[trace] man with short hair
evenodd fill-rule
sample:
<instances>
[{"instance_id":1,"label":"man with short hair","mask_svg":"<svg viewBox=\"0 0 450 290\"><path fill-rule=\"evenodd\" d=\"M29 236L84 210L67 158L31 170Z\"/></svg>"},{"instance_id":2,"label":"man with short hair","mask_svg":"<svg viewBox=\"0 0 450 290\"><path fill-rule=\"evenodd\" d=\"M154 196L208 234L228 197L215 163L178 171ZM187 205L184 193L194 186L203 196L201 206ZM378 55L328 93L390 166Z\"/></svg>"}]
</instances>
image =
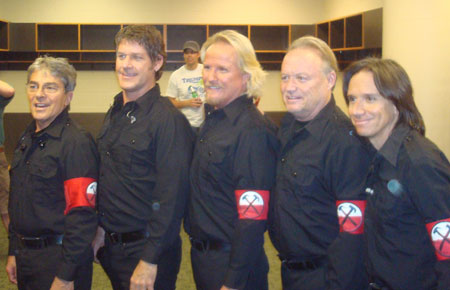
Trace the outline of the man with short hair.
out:
<instances>
[{"instance_id":1,"label":"man with short hair","mask_svg":"<svg viewBox=\"0 0 450 290\"><path fill-rule=\"evenodd\" d=\"M273 196L269 231L272 241L279 253L282 264L281 268L283 289L366 289L368 285L363 264L362 237L364 220L365 196L362 185L367 171L369 159L367 154L357 137L348 118L335 104L332 92L336 82L337 64L334 54L325 42L315 37L307 36L293 42L282 62L281 75L281 91L288 113L282 121L279 133L281 148L278 160L276 184Z\"/></svg>"},{"instance_id":2,"label":"man with short hair","mask_svg":"<svg viewBox=\"0 0 450 290\"><path fill-rule=\"evenodd\" d=\"M183 46L183 52L185 64L180 68L171 74L166 94L172 102L186 117L195 131L197 131L204 119L203 100L204 102L204 89L202 75L203 65L199 63L199 51L200 49L198 43L194 41L186 41Z\"/></svg>"},{"instance_id":3,"label":"man with short hair","mask_svg":"<svg viewBox=\"0 0 450 290\"><path fill-rule=\"evenodd\" d=\"M99 197L98 210L100 227L94 245L94 249L101 264L110 279L114 289L174 289L181 259L181 241L179 235L181 220L184 214L189 189L188 170L191 159L193 139L192 131L185 117L165 98L161 97L159 87L156 82L161 76L166 57L162 36L155 27L146 25L130 25L120 30L115 37L116 47L116 75L122 91L115 96L113 105L107 113L101 130L98 137L98 148L100 155Z\"/></svg>"},{"instance_id":4,"label":"man with short hair","mask_svg":"<svg viewBox=\"0 0 450 290\"><path fill-rule=\"evenodd\" d=\"M190 172L191 190L189 209L185 225L192 242L191 257L195 282L198 289L253 289L263 290L268 288L267 276L268 270L268 262L263 248L270 192L274 183L277 143L276 136L268 126L264 118L254 105L252 96L258 95L265 75L258 62L252 45L246 37L235 31L227 30L218 33L209 38L202 48L201 54L204 65L203 77L206 93L206 117L198 136Z\"/></svg>"},{"instance_id":5,"label":"man with short hair","mask_svg":"<svg viewBox=\"0 0 450 290\"><path fill-rule=\"evenodd\" d=\"M11 221L9 229L9 254L6 269L10 281L22 289L91 289L93 256L91 243L94 238L97 226L97 219L95 211L95 205L98 169L98 157L94 141L88 132L78 126L69 116L68 112L76 82L76 71L65 58L39 57L28 67L27 92L31 114L34 119L22 135L15 150L10 172L11 176L11 187L9 203L9 212Z\"/></svg>"},{"instance_id":6,"label":"man with short hair","mask_svg":"<svg viewBox=\"0 0 450 290\"><path fill-rule=\"evenodd\" d=\"M5 107L9 104L13 97L15 92L14 88L7 83L0 80L0 211L2 222L7 232L8 231L9 221L8 208L8 204L9 186L10 182L8 168L8 162L6 158L3 145L4 145L4 138L5 140L3 121L3 115Z\"/></svg>"}]
</instances>

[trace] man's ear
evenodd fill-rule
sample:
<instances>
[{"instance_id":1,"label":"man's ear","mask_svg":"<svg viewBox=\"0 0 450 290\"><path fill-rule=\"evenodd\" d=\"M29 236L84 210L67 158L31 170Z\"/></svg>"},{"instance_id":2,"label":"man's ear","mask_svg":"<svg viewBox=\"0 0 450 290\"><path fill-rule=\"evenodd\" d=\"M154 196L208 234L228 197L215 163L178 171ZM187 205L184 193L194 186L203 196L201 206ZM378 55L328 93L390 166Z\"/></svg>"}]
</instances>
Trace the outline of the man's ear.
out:
<instances>
[{"instance_id":1,"label":"man's ear","mask_svg":"<svg viewBox=\"0 0 450 290\"><path fill-rule=\"evenodd\" d=\"M335 71L332 71L327 74L328 87L331 91L333 89L336 84L337 76Z\"/></svg>"},{"instance_id":2,"label":"man's ear","mask_svg":"<svg viewBox=\"0 0 450 290\"><path fill-rule=\"evenodd\" d=\"M163 57L160 55L158 55L156 61L154 61L153 68L155 72L159 71L163 64Z\"/></svg>"},{"instance_id":3,"label":"man's ear","mask_svg":"<svg viewBox=\"0 0 450 290\"><path fill-rule=\"evenodd\" d=\"M65 106L68 106L70 103L73 97L73 91L70 91L66 93Z\"/></svg>"}]
</instances>

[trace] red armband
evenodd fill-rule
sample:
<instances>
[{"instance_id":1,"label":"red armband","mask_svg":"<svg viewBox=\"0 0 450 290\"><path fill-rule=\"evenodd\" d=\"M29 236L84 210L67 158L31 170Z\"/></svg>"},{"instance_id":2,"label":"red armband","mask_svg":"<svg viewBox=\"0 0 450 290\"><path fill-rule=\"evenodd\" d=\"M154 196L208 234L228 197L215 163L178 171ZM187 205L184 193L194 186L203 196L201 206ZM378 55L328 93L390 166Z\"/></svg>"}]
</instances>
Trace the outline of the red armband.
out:
<instances>
[{"instance_id":1,"label":"red armband","mask_svg":"<svg viewBox=\"0 0 450 290\"><path fill-rule=\"evenodd\" d=\"M268 212L268 208L270 192L266 190L235 190L235 194L239 219L265 220L267 220Z\"/></svg>"},{"instance_id":2,"label":"red armband","mask_svg":"<svg viewBox=\"0 0 450 290\"><path fill-rule=\"evenodd\" d=\"M437 260L450 260L450 218L445 219L425 224L431 239L434 247Z\"/></svg>"},{"instance_id":3,"label":"red armband","mask_svg":"<svg viewBox=\"0 0 450 290\"><path fill-rule=\"evenodd\" d=\"M72 208L77 207L88 207L95 208L95 203L97 187L97 182L95 179L87 177L79 177L77 178L73 178L65 181L64 185L66 204L66 208L63 214L67 214Z\"/></svg>"},{"instance_id":4,"label":"red armband","mask_svg":"<svg viewBox=\"0 0 450 290\"><path fill-rule=\"evenodd\" d=\"M364 234L364 214L366 205L366 201L362 200L338 200L336 203L337 209L337 213L339 222L340 232L346 232L352 234Z\"/></svg>"}]
</instances>

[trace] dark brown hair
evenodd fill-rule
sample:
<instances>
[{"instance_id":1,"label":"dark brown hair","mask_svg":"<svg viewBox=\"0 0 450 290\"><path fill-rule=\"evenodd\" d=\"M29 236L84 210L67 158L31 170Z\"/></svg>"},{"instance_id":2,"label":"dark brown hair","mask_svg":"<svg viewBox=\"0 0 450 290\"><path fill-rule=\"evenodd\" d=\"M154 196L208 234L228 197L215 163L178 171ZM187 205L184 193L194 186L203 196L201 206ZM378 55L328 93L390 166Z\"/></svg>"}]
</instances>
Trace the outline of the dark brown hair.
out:
<instances>
[{"instance_id":1,"label":"dark brown hair","mask_svg":"<svg viewBox=\"0 0 450 290\"><path fill-rule=\"evenodd\" d=\"M137 43L145 48L150 58L153 62L157 61L157 60L162 57L163 63L160 69L156 72L155 77L156 80L159 80L162 74L163 70L166 60L167 56L165 50L165 45L162 37L160 32L153 26L149 25L131 25L124 27L116 34L115 39L116 50L122 41L136 42Z\"/></svg>"},{"instance_id":2,"label":"dark brown hair","mask_svg":"<svg viewBox=\"0 0 450 290\"><path fill-rule=\"evenodd\" d=\"M387 59L367 58L353 63L344 71L343 88L343 92L347 105L349 104L348 91L349 82L354 75L361 71L367 71L372 73L375 85L380 95L392 102L399 112L399 118L397 124L405 124L418 131L420 134L425 135L425 126L422 117L415 104L413 96L413 89L409 78L406 72L398 63L393 60Z\"/></svg>"}]
</instances>

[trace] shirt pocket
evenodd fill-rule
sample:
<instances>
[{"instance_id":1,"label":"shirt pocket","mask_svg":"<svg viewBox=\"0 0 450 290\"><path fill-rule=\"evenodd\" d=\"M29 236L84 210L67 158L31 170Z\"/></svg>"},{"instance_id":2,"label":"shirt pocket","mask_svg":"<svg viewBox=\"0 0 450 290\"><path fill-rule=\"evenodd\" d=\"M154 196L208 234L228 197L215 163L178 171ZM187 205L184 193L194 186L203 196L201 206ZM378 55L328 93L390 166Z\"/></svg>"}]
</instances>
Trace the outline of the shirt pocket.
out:
<instances>
[{"instance_id":1,"label":"shirt pocket","mask_svg":"<svg viewBox=\"0 0 450 290\"><path fill-rule=\"evenodd\" d=\"M64 186L63 182L62 177L58 176L58 169L56 164L47 164L39 162L30 164L30 175L32 184L33 192L33 198L35 203L40 204L50 205L54 202L59 202L64 201Z\"/></svg>"},{"instance_id":2,"label":"shirt pocket","mask_svg":"<svg viewBox=\"0 0 450 290\"><path fill-rule=\"evenodd\" d=\"M117 159L116 162L123 172L129 175L140 177L148 175L155 165L153 154L152 156L150 146L152 138L147 134L139 136L140 135L128 132L122 135L118 146L114 153Z\"/></svg>"}]
</instances>

